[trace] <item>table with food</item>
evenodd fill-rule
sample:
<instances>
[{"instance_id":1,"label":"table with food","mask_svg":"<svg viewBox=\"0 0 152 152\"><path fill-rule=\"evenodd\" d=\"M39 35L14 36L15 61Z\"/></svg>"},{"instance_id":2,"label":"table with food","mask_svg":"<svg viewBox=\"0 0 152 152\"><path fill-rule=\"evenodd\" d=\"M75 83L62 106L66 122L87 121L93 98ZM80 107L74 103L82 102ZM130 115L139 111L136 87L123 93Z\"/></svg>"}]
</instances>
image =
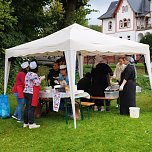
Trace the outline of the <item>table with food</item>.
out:
<instances>
[{"instance_id":1,"label":"table with food","mask_svg":"<svg viewBox=\"0 0 152 152\"><path fill-rule=\"evenodd\" d=\"M60 101L62 102L61 98L62 100L63 98L65 102L66 100L65 108L66 114L67 112L67 102L69 105L70 97L69 86L66 86L56 85L53 90L52 87L42 87L44 88L40 90L39 97L39 98L41 109L43 105L46 105L46 114L49 108L50 111L49 103L53 104L53 111L58 112L60 105ZM75 85L75 92L74 90L75 95L75 99L84 98L90 99L90 95L86 92L83 91L85 90L77 90L77 88ZM77 106L76 108L76 116L77 114Z\"/></svg>"}]
</instances>

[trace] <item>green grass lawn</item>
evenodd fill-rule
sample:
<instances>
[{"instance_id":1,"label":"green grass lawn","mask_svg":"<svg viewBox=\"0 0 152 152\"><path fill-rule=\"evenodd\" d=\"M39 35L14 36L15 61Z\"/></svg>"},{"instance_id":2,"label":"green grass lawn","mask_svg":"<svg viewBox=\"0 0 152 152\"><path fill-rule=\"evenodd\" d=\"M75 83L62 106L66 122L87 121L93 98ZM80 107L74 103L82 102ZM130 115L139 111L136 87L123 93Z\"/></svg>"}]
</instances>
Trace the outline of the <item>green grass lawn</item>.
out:
<instances>
[{"instance_id":1,"label":"green grass lawn","mask_svg":"<svg viewBox=\"0 0 152 152\"><path fill-rule=\"evenodd\" d=\"M16 152L21 151L29 152L42 151L53 151L57 152L68 151L103 151L118 152L141 151L148 152L152 150L152 120L151 122L152 114L152 95L150 91L144 92L137 95L137 106L141 108L140 118L136 119L131 118L128 116L123 116L119 115L119 110L115 106L117 101L112 101L112 106L110 112L92 112L92 116L88 120L87 113L85 113L85 119L77 121L77 129L73 129L73 120L70 120L68 126L66 126L65 121L64 115L60 113L51 112L51 113L36 120L36 122L40 124L41 128L33 130L29 130L28 128L22 128L22 124L18 123L13 119L6 119L4 120L0 119L0 151L12 151ZM11 94L9 97L11 105L11 111L13 112L16 105L15 99Z\"/></svg>"},{"instance_id":2,"label":"green grass lawn","mask_svg":"<svg viewBox=\"0 0 152 152\"><path fill-rule=\"evenodd\" d=\"M71 119L68 126L66 126L64 115L63 113L58 113L52 112L47 115L35 120L37 123L41 125L41 127L37 129L30 130L27 128L22 128L22 124L18 123L12 118L8 119L0 119L0 152L38 152L36 151L45 152L47 151L52 152L61 152L68 151L72 152L76 151L81 152L93 152L91 151L100 152L148 152L152 151L152 93L147 89L142 91L142 93L137 94L137 106L141 108L140 118L136 119L131 118L128 116L123 116L119 115L119 109L115 108L116 104L116 101L112 101L111 110L110 112L92 112L92 116L89 120L86 113L83 121L81 120L77 121L77 129L74 129L73 120ZM11 113L13 113L16 105L15 99L13 95L9 95L9 98L11 106ZM138 68L139 76L142 77L144 73L142 67ZM141 85L144 86L145 84L145 78Z\"/></svg>"}]
</instances>

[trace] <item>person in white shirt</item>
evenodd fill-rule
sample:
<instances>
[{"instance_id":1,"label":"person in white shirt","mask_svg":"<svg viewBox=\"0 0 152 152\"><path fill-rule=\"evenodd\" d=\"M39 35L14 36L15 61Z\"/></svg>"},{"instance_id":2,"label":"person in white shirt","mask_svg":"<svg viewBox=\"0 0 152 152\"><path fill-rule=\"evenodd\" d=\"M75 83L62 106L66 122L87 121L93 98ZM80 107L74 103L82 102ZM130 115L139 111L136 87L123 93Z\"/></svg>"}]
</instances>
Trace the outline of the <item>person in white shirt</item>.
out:
<instances>
[{"instance_id":1,"label":"person in white shirt","mask_svg":"<svg viewBox=\"0 0 152 152\"><path fill-rule=\"evenodd\" d=\"M120 56L119 61L116 66L114 73L113 78L116 79L118 83L120 82L121 74L124 69L125 69L126 65L124 63L124 59L125 58L121 57ZM118 109L119 105L119 97L117 100L117 106L116 106Z\"/></svg>"},{"instance_id":2,"label":"person in white shirt","mask_svg":"<svg viewBox=\"0 0 152 152\"><path fill-rule=\"evenodd\" d=\"M119 61L116 66L113 77L115 79L119 82L120 80L121 74L124 69L125 69L126 65L124 63L124 59L125 58L121 57L120 56Z\"/></svg>"}]
</instances>

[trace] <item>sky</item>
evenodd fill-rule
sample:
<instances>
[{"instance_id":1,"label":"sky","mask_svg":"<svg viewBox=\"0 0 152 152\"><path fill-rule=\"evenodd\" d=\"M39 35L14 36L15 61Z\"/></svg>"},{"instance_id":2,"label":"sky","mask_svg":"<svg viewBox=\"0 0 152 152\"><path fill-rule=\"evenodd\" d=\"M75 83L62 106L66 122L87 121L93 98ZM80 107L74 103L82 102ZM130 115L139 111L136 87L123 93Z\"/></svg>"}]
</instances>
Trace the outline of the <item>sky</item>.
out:
<instances>
[{"instance_id":1,"label":"sky","mask_svg":"<svg viewBox=\"0 0 152 152\"><path fill-rule=\"evenodd\" d=\"M116 1L114 0L90 0L89 4L91 4L91 7L89 8L93 9L98 10L98 12L94 12L87 16L87 18L90 18L89 23L90 24L97 25L101 25L101 20L97 19L99 17L106 12L109 6L112 1Z\"/></svg>"}]
</instances>

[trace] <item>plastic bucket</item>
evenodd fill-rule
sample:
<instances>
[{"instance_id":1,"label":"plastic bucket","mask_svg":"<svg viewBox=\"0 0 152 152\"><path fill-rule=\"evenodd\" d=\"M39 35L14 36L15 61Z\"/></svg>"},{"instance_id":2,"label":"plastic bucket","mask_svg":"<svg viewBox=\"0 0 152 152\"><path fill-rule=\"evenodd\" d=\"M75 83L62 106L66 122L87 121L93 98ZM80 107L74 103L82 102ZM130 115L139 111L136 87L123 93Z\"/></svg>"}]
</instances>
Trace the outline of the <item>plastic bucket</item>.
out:
<instances>
[{"instance_id":1,"label":"plastic bucket","mask_svg":"<svg viewBox=\"0 0 152 152\"><path fill-rule=\"evenodd\" d=\"M130 115L131 118L139 118L140 108L138 107L129 107Z\"/></svg>"}]
</instances>

